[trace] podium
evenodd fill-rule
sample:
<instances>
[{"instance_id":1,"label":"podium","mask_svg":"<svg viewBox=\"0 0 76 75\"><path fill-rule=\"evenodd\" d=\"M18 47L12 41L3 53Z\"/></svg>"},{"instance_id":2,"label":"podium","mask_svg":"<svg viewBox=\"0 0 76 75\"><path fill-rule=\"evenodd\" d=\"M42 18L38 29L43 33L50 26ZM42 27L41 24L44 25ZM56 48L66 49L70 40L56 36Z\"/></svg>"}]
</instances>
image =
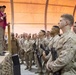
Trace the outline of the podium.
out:
<instances>
[{"instance_id":1,"label":"podium","mask_svg":"<svg viewBox=\"0 0 76 75\"><path fill-rule=\"evenodd\" d=\"M13 67L13 69L14 75L21 75L21 71L20 66L19 58L17 54L13 55L12 55Z\"/></svg>"}]
</instances>

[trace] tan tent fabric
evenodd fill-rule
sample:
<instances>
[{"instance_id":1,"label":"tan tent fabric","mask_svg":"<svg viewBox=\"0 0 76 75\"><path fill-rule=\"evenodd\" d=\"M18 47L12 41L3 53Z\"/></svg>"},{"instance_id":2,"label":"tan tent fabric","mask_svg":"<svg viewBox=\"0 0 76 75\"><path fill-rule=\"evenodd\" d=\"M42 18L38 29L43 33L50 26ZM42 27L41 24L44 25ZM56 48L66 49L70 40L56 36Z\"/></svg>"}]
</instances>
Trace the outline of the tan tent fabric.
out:
<instances>
[{"instance_id":1,"label":"tan tent fabric","mask_svg":"<svg viewBox=\"0 0 76 75\"><path fill-rule=\"evenodd\" d=\"M14 23L15 29L14 27L15 32L20 32L18 33L26 32L30 33L39 32L40 29L44 29L44 18L45 8L46 0L13 0L14 2L14 21L15 25ZM66 13L73 14L74 8L74 7L76 4L76 0L49 0L48 10L47 17L47 30L50 30L52 25L54 25L58 24L59 19L60 15ZM8 21L9 22L11 22L11 13L10 0L0 0L0 5L5 5L7 6L6 10ZM74 17L75 19L76 22L76 13ZM22 27L22 31L21 29Z\"/></svg>"}]
</instances>

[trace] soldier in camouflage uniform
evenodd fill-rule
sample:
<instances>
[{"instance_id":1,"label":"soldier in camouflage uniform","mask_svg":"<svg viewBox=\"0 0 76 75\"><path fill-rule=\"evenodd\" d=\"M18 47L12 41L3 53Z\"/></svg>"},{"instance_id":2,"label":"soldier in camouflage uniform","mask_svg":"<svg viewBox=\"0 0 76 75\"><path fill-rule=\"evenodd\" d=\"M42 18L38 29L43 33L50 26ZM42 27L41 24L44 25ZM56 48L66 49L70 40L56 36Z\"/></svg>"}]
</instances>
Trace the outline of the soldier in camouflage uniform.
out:
<instances>
[{"instance_id":1,"label":"soldier in camouflage uniform","mask_svg":"<svg viewBox=\"0 0 76 75\"><path fill-rule=\"evenodd\" d=\"M27 36L27 34L23 33L22 37L19 41L20 51L19 52L19 56L21 60L21 64L25 63L24 62L24 52L25 54L24 49L24 41L26 40Z\"/></svg>"},{"instance_id":2,"label":"soldier in camouflage uniform","mask_svg":"<svg viewBox=\"0 0 76 75\"><path fill-rule=\"evenodd\" d=\"M32 65L33 53L33 46L31 45L33 45L31 40L29 39L31 39L29 35L28 34L27 39L28 40L24 41L24 48L25 54L24 54L26 65L26 69L32 70L31 69Z\"/></svg>"},{"instance_id":3,"label":"soldier in camouflage uniform","mask_svg":"<svg viewBox=\"0 0 76 75\"><path fill-rule=\"evenodd\" d=\"M11 47L12 55L17 54L19 53L19 49L20 49L18 40L14 37L14 33L12 33L11 36L12 40L11 38Z\"/></svg>"},{"instance_id":4,"label":"soldier in camouflage uniform","mask_svg":"<svg viewBox=\"0 0 76 75\"><path fill-rule=\"evenodd\" d=\"M51 48L55 45L59 38L59 36L60 30L58 26L53 26L50 33L51 35L51 39L50 37L49 43L47 47L48 51L49 50L51 50ZM46 62L48 61L51 55L51 52L49 51L49 53L46 57L45 50L43 53L43 60ZM49 73L46 69L46 75L50 74ZM46 64L47 63L45 63L45 64Z\"/></svg>"},{"instance_id":5,"label":"soldier in camouflage uniform","mask_svg":"<svg viewBox=\"0 0 76 75\"><path fill-rule=\"evenodd\" d=\"M60 23L59 21L59 26L62 30L63 31L63 35L61 35L61 36L55 47L56 52L57 50L58 58L54 61L53 62L50 55L50 58L47 63L46 66L47 70L52 73L52 74L49 75L52 75L54 72L61 70L61 74L59 75L76 75L76 63L75 65L76 61L76 56L75 58L76 52L76 37L75 33L71 31L71 28L74 22L74 19L72 15L68 14L63 14L62 16L61 14Z\"/></svg>"},{"instance_id":6,"label":"soldier in camouflage uniform","mask_svg":"<svg viewBox=\"0 0 76 75\"><path fill-rule=\"evenodd\" d=\"M38 38L36 40L36 44L40 57L41 55L42 56L43 50L42 49L41 47L40 49L40 45L43 45L44 49L46 47L45 40L45 34L46 34L44 30L41 30L38 35ZM35 73L41 73L42 72L42 68L39 64L37 57L34 59L36 59L37 67L38 67L38 71ZM41 58L41 62L43 63L43 61L42 57Z\"/></svg>"}]
</instances>

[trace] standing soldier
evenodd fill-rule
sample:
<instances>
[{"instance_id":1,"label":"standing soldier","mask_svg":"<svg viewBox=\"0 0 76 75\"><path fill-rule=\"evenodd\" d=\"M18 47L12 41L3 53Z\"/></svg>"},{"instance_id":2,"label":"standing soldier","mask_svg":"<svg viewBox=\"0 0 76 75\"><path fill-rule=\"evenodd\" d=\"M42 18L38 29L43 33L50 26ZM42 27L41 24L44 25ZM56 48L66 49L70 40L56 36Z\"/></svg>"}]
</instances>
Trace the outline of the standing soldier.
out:
<instances>
[{"instance_id":1,"label":"standing soldier","mask_svg":"<svg viewBox=\"0 0 76 75\"><path fill-rule=\"evenodd\" d=\"M39 53L40 58L41 56L40 60L42 60L40 62L43 63L42 57L41 57L43 52L43 49L39 47L41 46L39 45L43 45L44 49L46 47L45 40L45 36L46 32L43 30L41 30L38 35L38 39L36 41L37 48ZM36 57L38 69L39 70L35 73L42 73L42 66L40 66L39 61L37 57Z\"/></svg>"},{"instance_id":2,"label":"standing soldier","mask_svg":"<svg viewBox=\"0 0 76 75\"><path fill-rule=\"evenodd\" d=\"M12 55L17 54L19 53L19 49L20 49L18 41L14 36L14 33L12 33L11 36L12 40L11 38L11 45Z\"/></svg>"},{"instance_id":3,"label":"standing soldier","mask_svg":"<svg viewBox=\"0 0 76 75\"><path fill-rule=\"evenodd\" d=\"M11 35L11 49L12 57L13 65L13 69L14 75L17 75L15 74L20 75L21 75L20 64L18 55L20 47L19 48L19 44L18 41L15 37L13 32Z\"/></svg>"},{"instance_id":4,"label":"standing soldier","mask_svg":"<svg viewBox=\"0 0 76 75\"><path fill-rule=\"evenodd\" d=\"M28 35L26 40L24 42L24 48L25 54L24 54L26 65L26 69L32 70L31 69L32 65L33 53L33 46L31 45L33 45L31 40L30 35Z\"/></svg>"},{"instance_id":5,"label":"standing soldier","mask_svg":"<svg viewBox=\"0 0 76 75\"><path fill-rule=\"evenodd\" d=\"M31 41L32 39L32 43L33 45L36 44L37 36L37 34L33 34L32 37ZM37 65L36 59L36 55L33 47L33 64Z\"/></svg>"},{"instance_id":6,"label":"standing soldier","mask_svg":"<svg viewBox=\"0 0 76 75\"><path fill-rule=\"evenodd\" d=\"M25 54L24 49L24 43L27 37L27 34L25 33L23 33L22 37L19 41L20 48L19 55L19 56L21 60L21 64L25 63L24 62L24 52Z\"/></svg>"},{"instance_id":7,"label":"standing soldier","mask_svg":"<svg viewBox=\"0 0 76 75\"><path fill-rule=\"evenodd\" d=\"M55 49L57 52L57 59L53 61L52 60L50 55L50 57L51 61L48 60L47 64L46 65L47 70L52 73L55 74L55 73L59 73L61 75L76 75L76 64L74 64L76 60L76 37L75 33L71 31L71 28L74 22L74 19L72 15L68 14L65 14L61 15L61 16L59 24L60 30L61 28L63 32L63 36L62 34L58 42L55 47Z\"/></svg>"},{"instance_id":8,"label":"standing soldier","mask_svg":"<svg viewBox=\"0 0 76 75\"><path fill-rule=\"evenodd\" d=\"M45 52L43 52L43 58L45 62L46 62L50 59L51 53L51 48L54 47L56 46L54 45L56 45L59 38L60 38L59 33L60 35L60 28L57 26L53 26L50 33L51 35L51 40L50 40L48 45L47 48L49 50L50 50L48 55L47 56ZM49 74L47 70L46 69L46 74L48 75ZM46 64L46 63L45 63L45 64Z\"/></svg>"},{"instance_id":9,"label":"standing soldier","mask_svg":"<svg viewBox=\"0 0 76 75\"><path fill-rule=\"evenodd\" d=\"M23 33L22 38L20 40L20 46L22 50L24 46L23 47L24 42L27 38L27 34L25 33Z\"/></svg>"},{"instance_id":10,"label":"standing soldier","mask_svg":"<svg viewBox=\"0 0 76 75\"><path fill-rule=\"evenodd\" d=\"M51 33L51 39L47 47L47 49L51 50L52 47L55 47L55 45L56 45L60 37L59 35L60 34L60 28L58 26L53 26L50 33ZM50 57L49 57L49 54L51 54L50 51L49 54L46 56L45 52L43 52L43 58L44 60L48 60ZM45 57L46 56L46 57Z\"/></svg>"},{"instance_id":11,"label":"standing soldier","mask_svg":"<svg viewBox=\"0 0 76 75\"><path fill-rule=\"evenodd\" d=\"M45 42L45 38L46 32L43 30L42 29L39 33L39 36L38 43L40 55L42 55L43 51L40 47L40 45L43 45L45 49L46 45Z\"/></svg>"}]
</instances>

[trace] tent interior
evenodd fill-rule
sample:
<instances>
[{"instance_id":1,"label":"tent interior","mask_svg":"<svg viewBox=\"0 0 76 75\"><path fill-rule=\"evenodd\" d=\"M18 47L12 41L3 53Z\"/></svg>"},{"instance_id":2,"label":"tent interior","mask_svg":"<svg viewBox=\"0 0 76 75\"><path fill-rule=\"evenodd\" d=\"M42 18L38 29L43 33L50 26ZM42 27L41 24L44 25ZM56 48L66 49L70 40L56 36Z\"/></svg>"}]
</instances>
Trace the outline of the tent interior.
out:
<instances>
[{"instance_id":1,"label":"tent interior","mask_svg":"<svg viewBox=\"0 0 76 75\"><path fill-rule=\"evenodd\" d=\"M29 33L37 33L40 31L38 30L45 29L45 12L46 0L13 0L14 16L14 31L15 33L19 33L20 34L24 32ZM50 30L53 25L58 25L59 19L61 15L66 13L74 15L75 22L76 20L76 10L74 11L75 6L76 4L76 0L49 0L48 4L47 15L47 30ZM7 22L10 22L10 24L12 20L11 9L11 0L0 0L0 5L5 5L6 7L6 11L5 11L7 15ZM11 25L11 32L12 30L12 23ZM6 31L7 33L7 28Z\"/></svg>"}]
</instances>

